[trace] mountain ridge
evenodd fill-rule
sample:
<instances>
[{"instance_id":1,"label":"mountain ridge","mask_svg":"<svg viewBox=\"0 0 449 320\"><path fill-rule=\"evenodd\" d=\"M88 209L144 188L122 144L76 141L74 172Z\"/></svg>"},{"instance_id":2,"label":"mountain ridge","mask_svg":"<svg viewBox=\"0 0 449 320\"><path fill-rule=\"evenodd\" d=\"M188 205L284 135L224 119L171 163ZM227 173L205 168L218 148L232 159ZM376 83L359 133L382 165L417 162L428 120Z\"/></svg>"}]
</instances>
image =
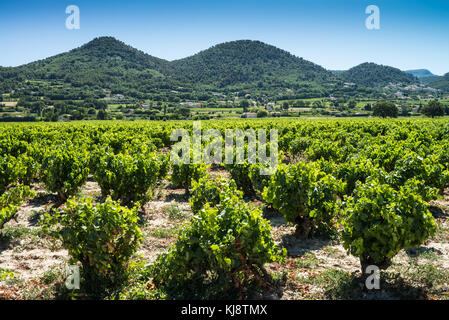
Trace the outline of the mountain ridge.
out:
<instances>
[{"instance_id":1,"label":"mountain ridge","mask_svg":"<svg viewBox=\"0 0 449 320\"><path fill-rule=\"evenodd\" d=\"M448 92L449 92L449 73L446 73L446 74L435 81L430 83L429 86Z\"/></svg>"},{"instance_id":2,"label":"mountain ridge","mask_svg":"<svg viewBox=\"0 0 449 320\"><path fill-rule=\"evenodd\" d=\"M427 85L440 79L442 77L437 75L436 75L431 72L427 69L417 69L413 70L410 70L404 71L415 76L420 80L420 82L426 85Z\"/></svg>"},{"instance_id":3,"label":"mountain ridge","mask_svg":"<svg viewBox=\"0 0 449 320\"><path fill-rule=\"evenodd\" d=\"M418 83L418 78L397 68L371 63L363 63L348 70L339 72L327 70L319 65L292 54L287 51L257 40L237 40L218 44L185 58L169 61L156 57L134 48L113 37L105 36L95 38L79 47L63 53L16 67L0 67L0 79L11 82L5 87L12 88L14 82L29 80L58 80L76 87L107 89L117 92L141 96L146 92L161 90L175 91L183 87L196 88L202 90L216 90L250 91L262 95L267 92L281 96L285 95L286 90L312 97L328 95L330 91L343 87L344 82L352 82L359 86L375 88L392 83Z\"/></svg>"},{"instance_id":4,"label":"mountain ridge","mask_svg":"<svg viewBox=\"0 0 449 320\"><path fill-rule=\"evenodd\" d=\"M416 77L421 78L432 76L437 76L427 69L414 69L412 70L405 70L405 72L416 76Z\"/></svg>"}]
</instances>

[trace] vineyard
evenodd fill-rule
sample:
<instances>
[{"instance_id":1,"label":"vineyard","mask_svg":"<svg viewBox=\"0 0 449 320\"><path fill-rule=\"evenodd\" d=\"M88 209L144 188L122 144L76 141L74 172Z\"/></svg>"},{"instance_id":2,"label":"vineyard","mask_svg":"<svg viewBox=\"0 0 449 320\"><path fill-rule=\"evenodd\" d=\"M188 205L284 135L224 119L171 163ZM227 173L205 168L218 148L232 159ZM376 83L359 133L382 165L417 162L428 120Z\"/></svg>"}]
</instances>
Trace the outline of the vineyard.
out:
<instances>
[{"instance_id":1,"label":"vineyard","mask_svg":"<svg viewBox=\"0 0 449 320\"><path fill-rule=\"evenodd\" d=\"M75 122L68 123L0 124L0 299L389 299L449 299L449 120L370 120L236 119L220 121L202 121L202 130L217 129L225 136L226 129L278 129L279 142L278 166L272 175L261 175L261 163L223 164L172 164L170 150L177 141L171 141L172 131L181 128L193 132L192 121ZM365 286L369 265L380 268L380 289L369 290ZM70 288L66 282L70 265L80 269L80 288ZM210 143L203 136L202 147Z\"/></svg>"}]
</instances>

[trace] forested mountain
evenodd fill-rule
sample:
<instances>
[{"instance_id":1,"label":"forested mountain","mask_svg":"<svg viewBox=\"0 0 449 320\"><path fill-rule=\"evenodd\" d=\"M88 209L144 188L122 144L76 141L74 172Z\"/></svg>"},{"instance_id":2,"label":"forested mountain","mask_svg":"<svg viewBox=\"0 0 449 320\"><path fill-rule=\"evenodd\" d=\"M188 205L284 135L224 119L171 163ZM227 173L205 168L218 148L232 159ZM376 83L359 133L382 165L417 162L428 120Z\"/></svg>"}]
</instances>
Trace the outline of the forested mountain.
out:
<instances>
[{"instance_id":1,"label":"forested mountain","mask_svg":"<svg viewBox=\"0 0 449 320\"><path fill-rule=\"evenodd\" d=\"M408 84L417 83L418 79L414 76L398 69L393 67L375 64L376 63L363 63L344 72L339 75L344 81L356 83L356 84L365 86L374 87L379 87L387 85L390 83L399 83Z\"/></svg>"},{"instance_id":2,"label":"forested mountain","mask_svg":"<svg viewBox=\"0 0 449 320\"><path fill-rule=\"evenodd\" d=\"M18 86L18 84L30 80L59 81L71 85L70 94L73 98L78 97L87 91L101 93L103 89L109 89L114 93L119 93L138 98L173 99L174 94L183 99L193 99L211 97L213 91L236 91L250 93L255 97L272 96L291 98L319 97L327 95L326 88L336 80L332 73L317 65L277 48L258 41L236 41L218 45L187 58L171 62L151 56L129 46L111 37L97 38L81 47L59 55L18 67L0 70L0 91L9 91L19 87L26 87L25 91L41 91L55 99L70 93L54 86L47 87L43 89L37 85ZM79 88L79 92L74 94L74 88Z\"/></svg>"},{"instance_id":3,"label":"forested mountain","mask_svg":"<svg viewBox=\"0 0 449 320\"><path fill-rule=\"evenodd\" d=\"M441 77L437 80L429 84L429 86L434 88L442 90L446 92L449 92L449 73L448 73Z\"/></svg>"},{"instance_id":4,"label":"forested mountain","mask_svg":"<svg viewBox=\"0 0 449 320\"><path fill-rule=\"evenodd\" d=\"M171 63L171 69L173 76L180 80L189 81L205 84L213 84L219 87L224 87L244 83L258 83L262 82L273 83L295 83L305 81L321 84L330 82L334 78L332 73L313 63L297 57L285 51L258 41L242 40L220 44L192 56Z\"/></svg>"},{"instance_id":5,"label":"forested mountain","mask_svg":"<svg viewBox=\"0 0 449 320\"><path fill-rule=\"evenodd\" d=\"M417 77L422 83L427 85L428 84L433 82L436 81L442 77L433 74L433 73L426 69L419 69L415 70L412 70L404 71Z\"/></svg>"},{"instance_id":6,"label":"forested mountain","mask_svg":"<svg viewBox=\"0 0 449 320\"><path fill-rule=\"evenodd\" d=\"M123 81L149 80L163 76L164 71L167 69L168 61L153 57L129 46L111 37L97 38L86 44L80 47L64 53L15 68L4 68L1 72L4 78L16 78L20 80L53 80L58 79L77 87L86 85L91 86L109 87L114 84L117 84Z\"/></svg>"},{"instance_id":7,"label":"forested mountain","mask_svg":"<svg viewBox=\"0 0 449 320\"><path fill-rule=\"evenodd\" d=\"M182 100L213 100L217 92L227 94L235 92L242 96L249 94L256 99L299 99L320 97L353 95L358 93L363 95L380 94L376 88L391 83L414 83L419 80L412 75L395 68L368 63L362 64L347 71L329 71L320 66L275 47L258 41L242 40L220 44L189 57L171 62L157 58L131 47L112 37L99 37L80 47L65 53L17 67L0 68L0 92L6 93L14 91L14 96L34 100L43 96L51 100L78 100L91 97L96 98L103 98L107 89L113 94L121 94L132 98L174 102ZM352 82L358 85L350 87L345 86L343 82Z\"/></svg>"}]
</instances>

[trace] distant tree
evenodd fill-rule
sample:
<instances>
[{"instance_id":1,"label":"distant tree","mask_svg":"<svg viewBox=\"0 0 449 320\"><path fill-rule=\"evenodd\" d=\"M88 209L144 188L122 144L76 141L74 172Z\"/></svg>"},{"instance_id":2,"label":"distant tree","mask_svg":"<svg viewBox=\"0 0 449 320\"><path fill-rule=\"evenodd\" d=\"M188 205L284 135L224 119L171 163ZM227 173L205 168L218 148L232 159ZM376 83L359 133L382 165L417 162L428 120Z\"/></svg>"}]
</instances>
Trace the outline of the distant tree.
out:
<instances>
[{"instance_id":1,"label":"distant tree","mask_svg":"<svg viewBox=\"0 0 449 320\"><path fill-rule=\"evenodd\" d=\"M256 107L253 107L249 109L249 112L252 113L257 113L260 109Z\"/></svg>"},{"instance_id":2,"label":"distant tree","mask_svg":"<svg viewBox=\"0 0 449 320\"><path fill-rule=\"evenodd\" d=\"M348 108L352 109L356 107L357 106L357 102L356 101L351 99L348 103Z\"/></svg>"},{"instance_id":3,"label":"distant tree","mask_svg":"<svg viewBox=\"0 0 449 320\"><path fill-rule=\"evenodd\" d=\"M211 99L208 101L207 100L206 107L215 107L217 106L217 102L215 100Z\"/></svg>"},{"instance_id":4,"label":"distant tree","mask_svg":"<svg viewBox=\"0 0 449 320\"><path fill-rule=\"evenodd\" d=\"M107 111L103 110L99 110L97 114L97 119L100 120L106 120L108 119L108 115Z\"/></svg>"},{"instance_id":5,"label":"distant tree","mask_svg":"<svg viewBox=\"0 0 449 320\"><path fill-rule=\"evenodd\" d=\"M58 115L52 109L48 109L44 111L43 120L46 121L51 121L56 122L58 119Z\"/></svg>"},{"instance_id":6,"label":"distant tree","mask_svg":"<svg viewBox=\"0 0 449 320\"><path fill-rule=\"evenodd\" d=\"M444 116L445 112L445 110L443 106L439 101L435 100L434 100L430 102L425 106L421 109L421 113L429 117L433 118L435 117Z\"/></svg>"},{"instance_id":7,"label":"distant tree","mask_svg":"<svg viewBox=\"0 0 449 320\"><path fill-rule=\"evenodd\" d=\"M176 114L177 112L181 117L186 118L190 117L191 111L189 108L185 107L181 108L180 108L176 110Z\"/></svg>"},{"instance_id":8,"label":"distant tree","mask_svg":"<svg viewBox=\"0 0 449 320\"><path fill-rule=\"evenodd\" d=\"M244 99L246 100L242 100L240 103L240 107L243 108L243 112L247 112L248 108L250 104L248 100Z\"/></svg>"},{"instance_id":9,"label":"distant tree","mask_svg":"<svg viewBox=\"0 0 449 320\"><path fill-rule=\"evenodd\" d=\"M98 110L103 109L101 110L105 110L107 109L107 105L106 101L102 100L98 100L93 98L88 98L84 100L84 107L90 108L94 108Z\"/></svg>"},{"instance_id":10,"label":"distant tree","mask_svg":"<svg viewBox=\"0 0 449 320\"><path fill-rule=\"evenodd\" d=\"M283 110L287 111L289 108L289 103L288 102L284 102L282 106Z\"/></svg>"},{"instance_id":11,"label":"distant tree","mask_svg":"<svg viewBox=\"0 0 449 320\"><path fill-rule=\"evenodd\" d=\"M366 112L367 111L371 111L372 110L372 106L369 102L368 104L366 104L364 108Z\"/></svg>"},{"instance_id":12,"label":"distant tree","mask_svg":"<svg viewBox=\"0 0 449 320\"><path fill-rule=\"evenodd\" d=\"M324 106L323 102L321 101L315 101L312 106L312 107L317 108L323 108Z\"/></svg>"},{"instance_id":13,"label":"distant tree","mask_svg":"<svg viewBox=\"0 0 449 320\"><path fill-rule=\"evenodd\" d=\"M42 112L45 107L45 104L41 101L37 101L39 102L32 103L31 106L30 110L32 113L36 113L38 116L42 116Z\"/></svg>"},{"instance_id":14,"label":"distant tree","mask_svg":"<svg viewBox=\"0 0 449 320\"><path fill-rule=\"evenodd\" d=\"M344 104L343 104L338 105L336 106L337 110L342 111L340 112L345 111L348 109Z\"/></svg>"},{"instance_id":15,"label":"distant tree","mask_svg":"<svg viewBox=\"0 0 449 320\"><path fill-rule=\"evenodd\" d=\"M373 106L373 116L381 117L383 118L390 117L397 118L398 116L398 109L394 103L390 102L380 102Z\"/></svg>"},{"instance_id":16,"label":"distant tree","mask_svg":"<svg viewBox=\"0 0 449 320\"><path fill-rule=\"evenodd\" d=\"M265 109L260 109L257 113L257 117L260 118L267 117L268 115L268 111L264 110Z\"/></svg>"},{"instance_id":17,"label":"distant tree","mask_svg":"<svg viewBox=\"0 0 449 320\"><path fill-rule=\"evenodd\" d=\"M406 117L410 116L410 112L412 111L412 107L407 105L403 105L402 107L401 105L401 115Z\"/></svg>"}]
</instances>

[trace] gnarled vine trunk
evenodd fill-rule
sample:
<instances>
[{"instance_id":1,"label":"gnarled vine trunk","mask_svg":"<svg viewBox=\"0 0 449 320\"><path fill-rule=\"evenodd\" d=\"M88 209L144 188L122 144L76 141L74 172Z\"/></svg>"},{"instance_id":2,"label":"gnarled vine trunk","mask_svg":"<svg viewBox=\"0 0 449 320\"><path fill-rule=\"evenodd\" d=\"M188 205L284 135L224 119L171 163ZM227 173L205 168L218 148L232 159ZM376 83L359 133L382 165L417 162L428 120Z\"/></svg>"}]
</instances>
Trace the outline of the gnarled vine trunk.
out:
<instances>
[{"instance_id":1,"label":"gnarled vine trunk","mask_svg":"<svg viewBox=\"0 0 449 320\"><path fill-rule=\"evenodd\" d=\"M306 217L298 216L295 221L297 225L296 227L295 236L300 239L305 239L309 238L310 235L312 230L312 225L313 227L310 217Z\"/></svg>"}]
</instances>

